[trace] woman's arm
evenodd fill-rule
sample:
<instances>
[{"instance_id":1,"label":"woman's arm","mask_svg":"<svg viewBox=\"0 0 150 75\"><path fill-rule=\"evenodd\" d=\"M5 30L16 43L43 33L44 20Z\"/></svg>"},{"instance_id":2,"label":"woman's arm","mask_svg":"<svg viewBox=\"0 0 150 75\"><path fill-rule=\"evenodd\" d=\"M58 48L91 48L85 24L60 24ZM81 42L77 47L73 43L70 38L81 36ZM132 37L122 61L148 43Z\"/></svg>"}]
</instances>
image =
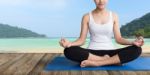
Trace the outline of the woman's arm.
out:
<instances>
[{"instance_id":1,"label":"woman's arm","mask_svg":"<svg viewBox=\"0 0 150 75\"><path fill-rule=\"evenodd\" d=\"M87 36L88 30L88 26L89 18L88 14L87 14L83 16L81 24L81 29L80 36L76 41L72 42L71 41L71 46L80 46L84 44Z\"/></svg>"},{"instance_id":2,"label":"woman's arm","mask_svg":"<svg viewBox=\"0 0 150 75\"><path fill-rule=\"evenodd\" d=\"M67 47L74 46L79 46L83 45L86 39L88 31L88 26L89 18L88 14L87 14L83 16L81 24L81 28L80 37L76 40L73 42L71 42L64 38L62 38L59 42L60 45L65 48Z\"/></svg>"},{"instance_id":3,"label":"woman's arm","mask_svg":"<svg viewBox=\"0 0 150 75\"><path fill-rule=\"evenodd\" d=\"M127 40L121 36L119 25L119 21L117 20L119 20L117 14L113 13L114 27L113 25L114 36L117 43L123 45L133 45L133 42Z\"/></svg>"}]
</instances>

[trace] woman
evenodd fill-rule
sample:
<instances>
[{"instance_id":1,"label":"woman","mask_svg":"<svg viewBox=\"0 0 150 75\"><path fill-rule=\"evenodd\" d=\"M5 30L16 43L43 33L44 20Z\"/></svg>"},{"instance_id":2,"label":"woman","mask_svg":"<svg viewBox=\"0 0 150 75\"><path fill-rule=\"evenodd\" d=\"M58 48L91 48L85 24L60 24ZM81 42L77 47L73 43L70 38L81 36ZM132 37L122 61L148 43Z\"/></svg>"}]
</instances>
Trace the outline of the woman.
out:
<instances>
[{"instance_id":1,"label":"woman","mask_svg":"<svg viewBox=\"0 0 150 75\"><path fill-rule=\"evenodd\" d=\"M96 7L96 9L95 9L89 13L84 15L82 19L81 27L81 31L80 36L76 41L72 42L70 42L64 38L59 41L60 45L65 48L64 51L64 55L69 59L73 61L79 62L81 67L92 66L99 66L110 65L123 64L132 61L138 57L140 56L142 50L141 47L144 44L143 37L138 37L135 41L131 41L133 42L127 40L122 37L119 28L119 24L117 14L106 9L106 5L108 1L109 0L94 0ZM118 44L125 45L131 45L126 47L117 49L113 47L112 41L112 37L113 35L115 39ZM81 48L80 46L84 44L88 31L90 32L90 42L88 48Z\"/></svg>"}]
</instances>

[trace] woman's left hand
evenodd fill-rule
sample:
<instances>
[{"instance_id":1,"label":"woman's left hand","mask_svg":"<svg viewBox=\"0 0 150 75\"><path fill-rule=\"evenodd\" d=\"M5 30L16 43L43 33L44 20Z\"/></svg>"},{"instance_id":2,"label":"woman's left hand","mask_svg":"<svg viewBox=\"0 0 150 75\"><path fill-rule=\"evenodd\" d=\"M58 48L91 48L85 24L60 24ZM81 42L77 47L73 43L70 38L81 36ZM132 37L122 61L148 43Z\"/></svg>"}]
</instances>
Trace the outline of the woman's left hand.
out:
<instances>
[{"instance_id":1,"label":"woman's left hand","mask_svg":"<svg viewBox=\"0 0 150 75\"><path fill-rule=\"evenodd\" d=\"M138 37L137 38L133 43L133 45L135 45L139 47L143 46L144 44L144 40L142 36Z\"/></svg>"}]
</instances>

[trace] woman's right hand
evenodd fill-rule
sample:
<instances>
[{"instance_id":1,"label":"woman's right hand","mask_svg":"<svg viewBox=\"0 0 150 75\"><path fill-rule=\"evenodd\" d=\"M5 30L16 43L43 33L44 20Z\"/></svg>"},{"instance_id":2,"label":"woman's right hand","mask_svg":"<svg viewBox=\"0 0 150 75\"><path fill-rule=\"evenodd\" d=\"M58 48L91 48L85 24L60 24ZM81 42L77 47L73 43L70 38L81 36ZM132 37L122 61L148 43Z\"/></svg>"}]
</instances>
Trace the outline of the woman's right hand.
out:
<instances>
[{"instance_id":1,"label":"woman's right hand","mask_svg":"<svg viewBox=\"0 0 150 75\"><path fill-rule=\"evenodd\" d=\"M62 39L59 41L60 46L65 47L63 48L67 48L71 46L71 42L64 38L60 38Z\"/></svg>"}]
</instances>

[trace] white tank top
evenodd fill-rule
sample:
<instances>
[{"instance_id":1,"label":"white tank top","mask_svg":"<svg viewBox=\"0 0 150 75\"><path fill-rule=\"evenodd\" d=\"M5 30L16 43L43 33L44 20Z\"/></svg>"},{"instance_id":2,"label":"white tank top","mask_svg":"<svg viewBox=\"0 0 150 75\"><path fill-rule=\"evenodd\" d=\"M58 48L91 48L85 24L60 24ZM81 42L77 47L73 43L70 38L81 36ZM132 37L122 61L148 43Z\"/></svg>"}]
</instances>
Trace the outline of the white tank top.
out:
<instances>
[{"instance_id":1,"label":"white tank top","mask_svg":"<svg viewBox=\"0 0 150 75\"><path fill-rule=\"evenodd\" d=\"M88 49L97 50L109 50L113 49L112 50L116 48L114 47L112 42L113 32L113 21L112 12L109 13L109 19L107 23L103 24L96 24L93 18L92 12L90 12L89 15L90 18L89 23L89 28L90 38L90 42L88 48Z\"/></svg>"}]
</instances>

